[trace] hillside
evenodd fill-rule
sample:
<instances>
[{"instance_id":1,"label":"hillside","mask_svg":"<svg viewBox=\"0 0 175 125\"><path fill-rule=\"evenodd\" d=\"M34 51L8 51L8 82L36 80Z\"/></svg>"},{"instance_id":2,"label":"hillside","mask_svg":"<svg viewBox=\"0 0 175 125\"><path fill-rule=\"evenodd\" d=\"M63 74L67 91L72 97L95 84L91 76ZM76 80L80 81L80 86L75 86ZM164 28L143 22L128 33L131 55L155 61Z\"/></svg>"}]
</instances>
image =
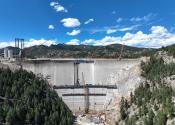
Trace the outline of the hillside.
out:
<instances>
[{"instance_id":1,"label":"hillside","mask_svg":"<svg viewBox=\"0 0 175 125\"><path fill-rule=\"evenodd\" d=\"M175 121L175 105L174 101L175 97L175 90L174 86L175 76L175 63L171 62L168 63L163 60L163 58L156 54L157 55L151 56L151 57L149 62L144 62L141 64L142 70L142 76L146 79L145 82L140 85L135 91L135 92L130 94L130 100L127 100L124 98L121 99L120 106L121 122L120 120L119 124L130 125L174 125ZM173 53L168 53L171 54Z\"/></svg>"},{"instance_id":2,"label":"hillside","mask_svg":"<svg viewBox=\"0 0 175 125\"><path fill-rule=\"evenodd\" d=\"M170 46L164 47L160 50L162 50L168 52L169 55L175 57L175 44Z\"/></svg>"},{"instance_id":3,"label":"hillside","mask_svg":"<svg viewBox=\"0 0 175 125\"><path fill-rule=\"evenodd\" d=\"M18 70L14 72L8 69L0 69L0 124L13 125L35 125L72 125L72 120L73 116L72 113L62 100L58 97L57 93L53 90L51 88L47 82L41 78L36 77L33 73L29 73L25 71L21 70Z\"/></svg>"},{"instance_id":4,"label":"hillside","mask_svg":"<svg viewBox=\"0 0 175 125\"><path fill-rule=\"evenodd\" d=\"M31 58L71 58L115 58L119 57L119 55L121 51L121 46L120 44L116 44L105 46L97 46L79 45L78 46L72 45L59 44L57 45L45 46L43 45L30 47L25 49L24 52L26 57ZM125 46L124 48L123 55L121 55L125 58L137 58L137 57L149 55L149 53L151 53L155 51L152 49L139 48L127 46Z\"/></svg>"}]
</instances>

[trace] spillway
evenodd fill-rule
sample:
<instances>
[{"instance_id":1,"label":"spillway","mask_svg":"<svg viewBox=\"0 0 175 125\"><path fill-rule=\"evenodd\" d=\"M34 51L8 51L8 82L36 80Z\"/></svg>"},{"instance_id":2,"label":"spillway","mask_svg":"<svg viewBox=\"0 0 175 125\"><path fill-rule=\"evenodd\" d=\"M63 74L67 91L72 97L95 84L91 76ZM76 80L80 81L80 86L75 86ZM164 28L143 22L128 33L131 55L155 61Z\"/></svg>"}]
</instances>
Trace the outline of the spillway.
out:
<instances>
[{"instance_id":1,"label":"spillway","mask_svg":"<svg viewBox=\"0 0 175 125\"><path fill-rule=\"evenodd\" d=\"M116 86L120 83L121 76L117 76L115 75L122 71L120 70L128 69L132 68L135 65L139 64L141 60L137 59L127 59L119 61L115 59L36 59L32 60L26 60L22 65L24 69L34 72L36 74L41 74L45 77L49 77L49 83L56 87L55 91L56 90L59 96L61 96L65 102L70 108L72 111L76 112L82 110L84 110L85 106L85 97L84 93L85 87L80 87L85 84L89 85L88 92L89 101L88 103L89 105L89 109L95 111L99 111L104 109L106 103L109 103L110 99L108 98L110 94L114 94L112 93L117 90L117 87L106 87L109 86Z\"/></svg>"}]
</instances>

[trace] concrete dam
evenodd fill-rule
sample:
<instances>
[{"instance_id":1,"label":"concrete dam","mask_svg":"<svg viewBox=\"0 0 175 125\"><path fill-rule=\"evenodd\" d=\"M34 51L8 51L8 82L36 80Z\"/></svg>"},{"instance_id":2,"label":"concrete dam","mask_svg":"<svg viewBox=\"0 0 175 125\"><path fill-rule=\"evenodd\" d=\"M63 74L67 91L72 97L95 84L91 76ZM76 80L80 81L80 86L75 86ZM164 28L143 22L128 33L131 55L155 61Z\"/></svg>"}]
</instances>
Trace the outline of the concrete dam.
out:
<instances>
[{"instance_id":1,"label":"concrete dam","mask_svg":"<svg viewBox=\"0 0 175 125\"><path fill-rule=\"evenodd\" d=\"M31 60L33 59L24 61L22 65L24 69L34 72L36 74L40 74L47 78L49 82L54 88L57 92L59 96L60 96L73 112L77 112L85 110L87 107L89 111L102 111L110 104L112 96L116 93L122 84L128 87L128 85L125 85L123 80L124 76L118 74L122 71L130 69L134 66L140 63L140 59L126 59L119 61L115 59L37 59Z\"/></svg>"}]
</instances>

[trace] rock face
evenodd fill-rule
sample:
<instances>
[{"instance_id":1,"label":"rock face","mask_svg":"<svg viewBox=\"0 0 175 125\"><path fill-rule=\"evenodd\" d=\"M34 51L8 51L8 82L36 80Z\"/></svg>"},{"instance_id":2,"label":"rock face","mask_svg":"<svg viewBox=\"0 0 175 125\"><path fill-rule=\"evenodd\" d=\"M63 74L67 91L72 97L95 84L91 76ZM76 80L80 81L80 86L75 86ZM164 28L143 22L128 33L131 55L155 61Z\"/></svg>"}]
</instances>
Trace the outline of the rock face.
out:
<instances>
[{"instance_id":1,"label":"rock face","mask_svg":"<svg viewBox=\"0 0 175 125\"><path fill-rule=\"evenodd\" d=\"M163 51L160 51L156 54L157 58L162 58L163 59L165 63L169 64L170 63L175 63L175 58L173 56L169 56L167 52Z\"/></svg>"},{"instance_id":2,"label":"rock face","mask_svg":"<svg viewBox=\"0 0 175 125\"><path fill-rule=\"evenodd\" d=\"M115 125L115 121L119 121L118 120L120 116L119 114L120 108L120 104L121 97L124 97L129 100L130 98L130 93L134 91L144 80L144 78L140 76L141 72L140 66L141 65L137 64L136 65L129 67L124 68L119 72L113 75L116 77L111 77L114 79L112 80L117 82L118 90L113 92L114 93L110 96L111 100L111 103L108 105L106 110L107 116L108 121L107 122L111 125Z\"/></svg>"}]
</instances>

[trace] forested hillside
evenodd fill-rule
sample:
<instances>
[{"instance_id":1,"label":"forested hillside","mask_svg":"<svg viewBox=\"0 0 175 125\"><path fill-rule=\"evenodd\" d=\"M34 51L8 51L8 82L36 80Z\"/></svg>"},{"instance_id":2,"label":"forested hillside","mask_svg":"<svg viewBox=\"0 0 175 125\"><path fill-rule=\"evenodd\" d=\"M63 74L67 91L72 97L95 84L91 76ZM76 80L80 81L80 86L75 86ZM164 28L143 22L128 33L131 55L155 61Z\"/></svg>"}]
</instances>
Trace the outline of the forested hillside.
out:
<instances>
[{"instance_id":1,"label":"forested hillside","mask_svg":"<svg viewBox=\"0 0 175 125\"><path fill-rule=\"evenodd\" d=\"M169 124L170 125L174 125L175 121L175 106L174 102L175 96L175 91L173 87L172 89L172 86L166 82L166 78L168 78L175 75L175 63L168 63L170 64L165 63L163 59L162 58L158 58L154 56L151 56L150 61L145 63L144 62L141 64L142 70L142 76L145 77L146 81L139 86L135 91L135 92L131 94L130 100L126 100L125 98L122 98L120 104L120 111L122 122L123 122L127 125L167 125L168 122Z\"/></svg>"},{"instance_id":2,"label":"forested hillside","mask_svg":"<svg viewBox=\"0 0 175 125\"><path fill-rule=\"evenodd\" d=\"M99 46L81 45L71 45L60 44L56 45L46 46L43 45L39 46L35 46L27 48L24 51L24 56L30 58L118 58L121 52L121 46L120 44L116 44L105 46ZM128 46L124 46L122 57L127 58L137 58L142 56L146 56L155 51L154 49L139 48L135 47Z\"/></svg>"},{"instance_id":3,"label":"forested hillside","mask_svg":"<svg viewBox=\"0 0 175 125\"><path fill-rule=\"evenodd\" d=\"M37 77L32 73L28 73L27 71L20 70L13 72L11 70L7 69L0 69L0 124L11 125L72 125L73 116L72 113L62 100L58 96L56 92L52 89L46 81L41 78Z\"/></svg>"},{"instance_id":4,"label":"forested hillside","mask_svg":"<svg viewBox=\"0 0 175 125\"><path fill-rule=\"evenodd\" d=\"M99 46L81 45L72 45L60 44L56 44L58 45L54 45L48 46L42 45L29 47L24 49L23 54L24 57L31 58L118 58L121 52L121 46L120 44L116 44L105 46ZM168 54L175 57L175 45L171 45L166 47L163 47L159 49L141 48L134 47L128 46L125 45L123 51L122 57L125 58L138 58L144 56L149 56L154 54L158 51L164 51L168 52ZM7 47L13 50L15 52L20 51L16 48L10 47ZM3 53L3 49L0 49L0 53Z\"/></svg>"},{"instance_id":5,"label":"forested hillside","mask_svg":"<svg viewBox=\"0 0 175 125\"><path fill-rule=\"evenodd\" d=\"M164 47L163 46L162 50L168 52L169 55L175 57L175 44L170 46Z\"/></svg>"}]
</instances>

